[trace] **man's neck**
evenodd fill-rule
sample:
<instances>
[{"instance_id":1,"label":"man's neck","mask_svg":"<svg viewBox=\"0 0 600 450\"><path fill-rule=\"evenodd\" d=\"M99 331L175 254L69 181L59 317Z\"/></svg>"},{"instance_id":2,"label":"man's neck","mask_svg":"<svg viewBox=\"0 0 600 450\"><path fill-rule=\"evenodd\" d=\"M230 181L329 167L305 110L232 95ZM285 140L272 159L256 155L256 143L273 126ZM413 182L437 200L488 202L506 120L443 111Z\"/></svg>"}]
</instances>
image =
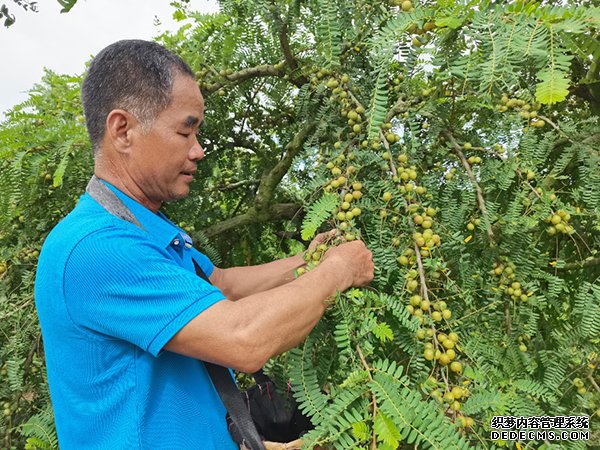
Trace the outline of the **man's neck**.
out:
<instances>
[{"instance_id":1,"label":"man's neck","mask_svg":"<svg viewBox=\"0 0 600 450\"><path fill-rule=\"evenodd\" d=\"M130 175L112 160L106 161L99 155L96 156L94 173L96 177L109 183L129 197L136 201L155 213L157 213L161 206L161 203L156 203L149 200Z\"/></svg>"}]
</instances>

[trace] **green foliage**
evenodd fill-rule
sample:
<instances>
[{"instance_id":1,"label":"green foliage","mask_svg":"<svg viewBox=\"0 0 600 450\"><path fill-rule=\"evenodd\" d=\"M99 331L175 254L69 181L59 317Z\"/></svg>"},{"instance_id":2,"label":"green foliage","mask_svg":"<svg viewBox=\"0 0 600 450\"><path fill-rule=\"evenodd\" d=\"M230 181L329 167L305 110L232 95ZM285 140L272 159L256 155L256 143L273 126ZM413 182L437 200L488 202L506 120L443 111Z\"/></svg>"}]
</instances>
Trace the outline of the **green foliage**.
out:
<instances>
[{"instance_id":1,"label":"green foliage","mask_svg":"<svg viewBox=\"0 0 600 450\"><path fill-rule=\"evenodd\" d=\"M493 415L591 415L592 443L599 440L600 393L598 389L600 317L600 148L599 10L583 0L561 7L546 2L414 1L414 10L403 12L394 1L328 2L321 0L279 2L226 0L219 14L204 15L191 11L187 2L175 3L179 19L191 19L180 31L158 38L192 64L206 99L206 119L200 137L207 152L189 197L166 208L170 217L187 231L206 254L223 265L255 264L301 251L319 229L335 228L347 239L363 239L374 255L375 279L370 287L339 294L305 343L267 364L282 386L289 380L299 403L316 427L304 437L306 448L364 449L377 448L493 449L502 444L488 440ZM82 121L78 78L47 73L24 104L16 106L0 126L0 375L0 401L10 406L0 420L4 448L56 448L32 291L37 255L47 232L75 205L92 171L92 158ZM554 449L584 448L587 443L551 444ZM532 442L529 448L550 448L550 444Z\"/></svg>"},{"instance_id":2,"label":"green foliage","mask_svg":"<svg viewBox=\"0 0 600 450\"><path fill-rule=\"evenodd\" d=\"M338 199L333 195L325 193L321 198L311 205L304 219L302 229L302 239L307 241L313 237L318 229L329 217L334 209L337 207Z\"/></svg>"}]
</instances>

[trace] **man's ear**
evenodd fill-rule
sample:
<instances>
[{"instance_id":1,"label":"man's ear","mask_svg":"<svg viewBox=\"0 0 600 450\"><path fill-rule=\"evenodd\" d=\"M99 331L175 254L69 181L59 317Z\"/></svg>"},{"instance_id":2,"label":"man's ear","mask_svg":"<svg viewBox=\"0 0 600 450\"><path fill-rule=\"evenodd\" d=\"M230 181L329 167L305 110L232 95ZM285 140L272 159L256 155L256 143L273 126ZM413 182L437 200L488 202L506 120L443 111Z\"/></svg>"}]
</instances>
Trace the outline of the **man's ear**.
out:
<instances>
[{"instance_id":1,"label":"man's ear","mask_svg":"<svg viewBox=\"0 0 600 450\"><path fill-rule=\"evenodd\" d=\"M106 121L105 143L109 139L111 146L120 152L128 152L131 145L132 144L133 132L135 128L140 127L140 124L136 117L127 111L122 109L113 109L108 115Z\"/></svg>"}]
</instances>

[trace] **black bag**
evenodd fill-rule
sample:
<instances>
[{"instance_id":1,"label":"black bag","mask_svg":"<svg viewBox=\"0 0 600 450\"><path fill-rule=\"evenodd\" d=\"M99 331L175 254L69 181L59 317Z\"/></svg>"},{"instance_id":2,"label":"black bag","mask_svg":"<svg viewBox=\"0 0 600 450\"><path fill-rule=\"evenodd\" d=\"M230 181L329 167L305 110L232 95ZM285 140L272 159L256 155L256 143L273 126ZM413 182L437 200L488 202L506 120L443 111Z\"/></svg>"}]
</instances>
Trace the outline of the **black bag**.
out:
<instances>
[{"instance_id":1,"label":"black bag","mask_svg":"<svg viewBox=\"0 0 600 450\"><path fill-rule=\"evenodd\" d=\"M296 440L307 431L311 430L313 426L309 419L302 414L290 391L284 395L280 395L275 386L274 382L261 370L252 374L256 382L255 386L243 392L239 392L254 424L254 431L251 423L244 416L248 414L241 410L242 406L230 400L235 393L231 391L236 389L227 370L213 364L205 363L211 378L228 411L227 418L228 428L233 440L238 444L248 446L249 441L257 431L262 441L283 442L290 442ZM210 284L212 284L197 262L193 260L196 274ZM236 416L237 422L230 416L232 411ZM242 426L245 432L239 431Z\"/></svg>"},{"instance_id":2,"label":"black bag","mask_svg":"<svg viewBox=\"0 0 600 450\"><path fill-rule=\"evenodd\" d=\"M290 390L282 394L278 392L274 382L261 370L252 374L257 384L247 390L240 393L249 411L256 428L263 440L277 442L290 442L295 440L314 427L308 418L302 414ZM241 443L241 437L239 432L228 415L227 419L231 436L237 443Z\"/></svg>"}]
</instances>

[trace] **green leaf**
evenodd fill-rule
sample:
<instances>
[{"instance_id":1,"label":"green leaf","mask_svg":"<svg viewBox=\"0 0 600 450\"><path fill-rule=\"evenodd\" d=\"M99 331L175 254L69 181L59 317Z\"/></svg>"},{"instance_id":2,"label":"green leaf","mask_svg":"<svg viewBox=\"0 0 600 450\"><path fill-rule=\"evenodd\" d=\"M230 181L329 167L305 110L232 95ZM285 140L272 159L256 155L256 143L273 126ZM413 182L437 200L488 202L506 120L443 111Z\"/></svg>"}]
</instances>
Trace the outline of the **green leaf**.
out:
<instances>
[{"instance_id":1,"label":"green leaf","mask_svg":"<svg viewBox=\"0 0 600 450\"><path fill-rule=\"evenodd\" d=\"M401 435L391 418L390 418L383 412L379 411L375 419L374 430L379 440L383 441L386 444L393 448L397 448L400 440L401 439Z\"/></svg>"},{"instance_id":2,"label":"green leaf","mask_svg":"<svg viewBox=\"0 0 600 450\"><path fill-rule=\"evenodd\" d=\"M352 424L352 431L355 437L360 440L365 440L368 438L369 434L369 430L367 424L364 422L357 422Z\"/></svg>"},{"instance_id":3,"label":"green leaf","mask_svg":"<svg viewBox=\"0 0 600 450\"><path fill-rule=\"evenodd\" d=\"M380 322L373 328L373 332L378 339L383 343L393 340L394 336L393 332L390 326L385 322Z\"/></svg>"},{"instance_id":4,"label":"green leaf","mask_svg":"<svg viewBox=\"0 0 600 450\"><path fill-rule=\"evenodd\" d=\"M315 234L317 230L322 224L331 214L338 204L338 200L337 196L325 192L322 197L316 202L312 204L303 222L302 229L302 240L310 240Z\"/></svg>"},{"instance_id":5,"label":"green leaf","mask_svg":"<svg viewBox=\"0 0 600 450\"><path fill-rule=\"evenodd\" d=\"M551 104L560 102L565 100L569 92L568 88L570 83L563 72L559 72L555 70L545 70L538 73L538 78L542 81L536 85L536 100L543 104Z\"/></svg>"},{"instance_id":6,"label":"green leaf","mask_svg":"<svg viewBox=\"0 0 600 450\"><path fill-rule=\"evenodd\" d=\"M461 27L464 22L464 18L452 17L446 17L442 18L436 19L435 23L437 27L447 27L452 29L456 29L460 27Z\"/></svg>"}]
</instances>

